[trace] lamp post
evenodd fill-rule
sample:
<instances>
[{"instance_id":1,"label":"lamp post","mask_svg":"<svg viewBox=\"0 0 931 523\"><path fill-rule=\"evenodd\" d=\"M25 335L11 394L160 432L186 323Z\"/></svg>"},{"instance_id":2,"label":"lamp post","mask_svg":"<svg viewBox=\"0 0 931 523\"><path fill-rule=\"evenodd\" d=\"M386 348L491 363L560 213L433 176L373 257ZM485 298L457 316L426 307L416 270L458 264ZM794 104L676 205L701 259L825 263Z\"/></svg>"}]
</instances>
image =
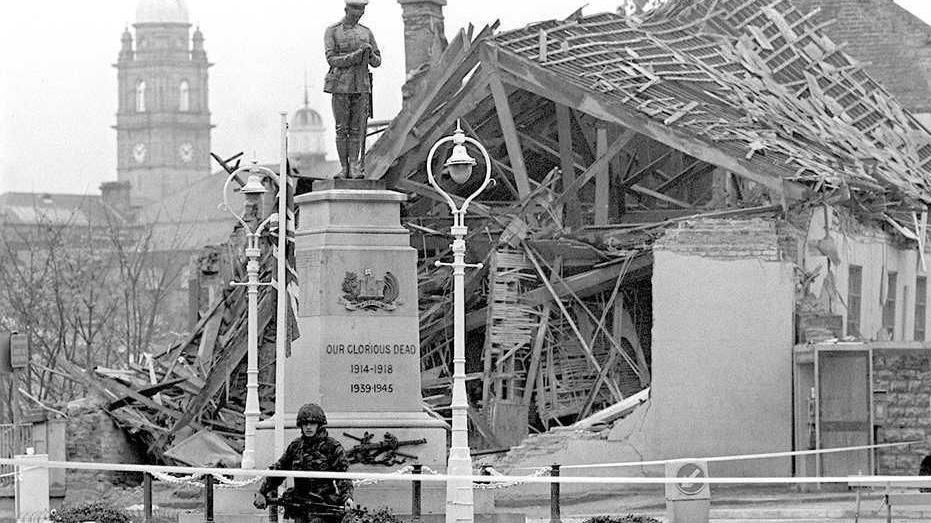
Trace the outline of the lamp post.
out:
<instances>
[{"instance_id":1,"label":"lamp post","mask_svg":"<svg viewBox=\"0 0 931 523\"><path fill-rule=\"evenodd\" d=\"M241 466L244 470L255 468L255 444L256 428L260 415L258 392L258 340L257 315L258 287L269 284L259 282L259 258L261 254L259 240L263 230L274 217L270 216L253 229L242 216L232 211L228 201L228 190L230 182L242 172L249 172L247 182L239 191L245 195L246 208L259 206L262 194L267 192L261 181L264 176L275 177L274 171L257 165L253 162L250 166L243 167L230 174L223 187L223 205L242 225L246 233L247 241L245 252L247 259L247 283L231 282L231 285L247 287L248 306L247 329L247 390L245 412L245 442Z\"/></svg>"},{"instance_id":2,"label":"lamp post","mask_svg":"<svg viewBox=\"0 0 931 523\"><path fill-rule=\"evenodd\" d=\"M468 441L467 413L468 407L465 385L465 331L464 272L466 267L481 268L483 264L465 264L465 237L468 230L463 221L469 205L491 182L491 161L485 148L478 141L465 136L458 122L455 134L440 139L429 151L426 165L429 182L440 195L444 197L452 212L453 223L451 227L453 263L436 262L436 266L452 266L454 285L454 349L453 360L454 366L451 408L452 412L452 435L449 453L447 473L452 476L470 476L472 472L472 461ZM433 174L432 159L439 146L451 141L455 145L445 165L454 183L461 185L470 179L476 160L467 154L466 143L472 144L480 150L484 157L486 170L482 184L458 206L451 195L440 187ZM471 481L467 479L452 479L447 481L446 523L463 523L473 521L473 494Z\"/></svg>"}]
</instances>

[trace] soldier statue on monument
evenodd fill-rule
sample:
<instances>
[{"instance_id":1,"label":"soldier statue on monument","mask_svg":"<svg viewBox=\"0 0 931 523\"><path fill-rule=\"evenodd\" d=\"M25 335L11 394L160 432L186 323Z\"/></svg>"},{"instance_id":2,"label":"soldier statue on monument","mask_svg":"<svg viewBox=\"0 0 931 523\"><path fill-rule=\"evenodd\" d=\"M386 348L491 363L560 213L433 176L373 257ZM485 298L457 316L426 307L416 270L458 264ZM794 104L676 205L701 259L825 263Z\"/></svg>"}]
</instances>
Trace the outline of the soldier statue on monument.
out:
<instances>
[{"instance_id":1,"label":"soldier statue on monument","mask_svg":"<svg viewBox=\"0 0 931 523\"><path fill-rule=\"evenodd\" d=\"M337 177L363 178L360 155L364 144L368 119L372 113L372 80L369 67L378 67L381 63L381 55L372 33L368 28L358 23L364 13L368 0L345 0L345 15L342 21L327 28L325 34L325 55L330 68L324 81L324 91L332 95L332 107L335 120L336 142L341 169Z\"/></svg>"}]
</instances>

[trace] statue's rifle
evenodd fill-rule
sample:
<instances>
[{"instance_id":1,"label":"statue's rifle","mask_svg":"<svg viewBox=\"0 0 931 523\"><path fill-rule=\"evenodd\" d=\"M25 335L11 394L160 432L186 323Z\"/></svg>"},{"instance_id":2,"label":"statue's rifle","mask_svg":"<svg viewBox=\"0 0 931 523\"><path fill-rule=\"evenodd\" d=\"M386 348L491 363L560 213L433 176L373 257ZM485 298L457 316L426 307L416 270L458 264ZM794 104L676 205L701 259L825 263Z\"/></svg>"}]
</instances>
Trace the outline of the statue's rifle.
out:
<instances>
[{"instance_id":1,"label":"statue's rifle","mask_svg":"<svg viewBox=\"0 0 931 523\"><path fill-rule=\"evenodd\" d=\"M426 444L427 440L423 438L407 440L399 440L390 434L386 434L384 440L380 442L371 442L374 435L367 432L360 438L344 432L344 436L359 442L347 452L350 461L368 464L374 464L378 463L393 464L394 457L398 456L409 459L417 459L417 456L398 451L400 447ZM382 459L375 459L382 454L386 454Z\"/></svg>"},{"instance_id":2,"label":"statue's rifle","mask_svg":"<svg viewBox=\"0 0 931 523\"><path fill-rule=\"evenodd\" d=\"M368 124L369 119L373 117L373 93L374 89L372 72L368 72L369 86L369 90L367 98L367 107L365 119L365 124L362 130L362 135L360 163L364 170L365 158L367 150ZM368 64L370 51L367 51L363 63Z\"/></svg>"}]
</instances>

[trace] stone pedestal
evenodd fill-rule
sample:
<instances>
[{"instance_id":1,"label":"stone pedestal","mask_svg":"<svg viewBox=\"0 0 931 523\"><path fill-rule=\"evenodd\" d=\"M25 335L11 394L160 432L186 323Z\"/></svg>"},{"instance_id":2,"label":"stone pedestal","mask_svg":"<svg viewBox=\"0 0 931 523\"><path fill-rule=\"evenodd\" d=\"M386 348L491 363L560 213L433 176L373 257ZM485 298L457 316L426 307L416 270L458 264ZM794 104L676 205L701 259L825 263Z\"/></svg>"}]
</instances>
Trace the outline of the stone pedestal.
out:
<instances>
[{"instance_id":1,"label":"stone pedestal","mask_svg":"<svg viewBox=\"0 0 931 523\"><path fill-rule=\"evenodd\" d=\"M287 443L299 435L294 423L298 409L306 402L319 403L327 413L329 434L341 442L347 451L358 443L348 436L363 437L366 432L374 435L373 444L382 441L386 432L402 440L426 439L427 443L403 447L400 451L417 457L404 464L417 462L439 471L445 470L446 450L446 426L422 412L416 250L410 246L409 232L400 225L400 205L405 195L386 190L381 182L365 180L327 180L314 183L314 192L296 197L300 215L296 239L296 263L301 292L298 319L300 338L295 342L285 368L285 422ZM410 513L411 486L410 482L389 482L357 488L356 501L373 509L385 505L399 513ZM256 465L263 469L274 461L273 420L262 421L258 427ZM434 488L442 492L442 484L425 483L423 513L442 513L445 496L431 495ZM350 471L392 472L404 465L395 464L388 466L354 465Z\"/></svg>"}]
</instances>

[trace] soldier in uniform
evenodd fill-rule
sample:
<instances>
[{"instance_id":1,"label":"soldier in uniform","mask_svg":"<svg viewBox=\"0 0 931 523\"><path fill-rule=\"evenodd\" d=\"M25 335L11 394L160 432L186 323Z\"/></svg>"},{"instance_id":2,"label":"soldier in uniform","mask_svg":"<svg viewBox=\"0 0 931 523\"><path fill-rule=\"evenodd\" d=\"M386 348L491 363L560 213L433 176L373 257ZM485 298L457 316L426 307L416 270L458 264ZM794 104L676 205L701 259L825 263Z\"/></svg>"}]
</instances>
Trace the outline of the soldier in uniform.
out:
<instances>
[{"instance_id":1,"label":"soldier in uniform","mask_svg":"<svg viewBox=\"0 0 931 523\"><path fill-rule=\"evenodd\" d=\"M297 416L297 424L302 434L292 442L278 461L269 468L275 470L330 471L345 472L349 465L342 446L328 434L325 428L327 421L324 411L317 404L309 403L301 407ZM294 478L294 487L286 490L279 501L285 508L284 517L299 523L337 523L341 521L346 510L353 509L353 486L351 480L342 480L307 478ZM269 498L274 498L280 484L285 480L281 477L267 477L256 494L254 504L257 509L265 509Z\"/></svg>"},{"instance_id":2,"label":"soldier in uniform","mask_svg":"<svg viewBox=\"0 0 931 523\"><path fill-rule=\"evenodd\" d=\"M356 178L363 178L359 157L366 131L366 122L371 110L371 78L369 67L378 67L381 63L381 55L372 33L368 28L358 23L364 13L368 0L345 0L345 15L342 21L327 28L325 32L325 55L330 68L325 78L324 91L332 94L332 107L335 120L337 150L342 169L338 176Z\"/></svg>"}]
</instances>

